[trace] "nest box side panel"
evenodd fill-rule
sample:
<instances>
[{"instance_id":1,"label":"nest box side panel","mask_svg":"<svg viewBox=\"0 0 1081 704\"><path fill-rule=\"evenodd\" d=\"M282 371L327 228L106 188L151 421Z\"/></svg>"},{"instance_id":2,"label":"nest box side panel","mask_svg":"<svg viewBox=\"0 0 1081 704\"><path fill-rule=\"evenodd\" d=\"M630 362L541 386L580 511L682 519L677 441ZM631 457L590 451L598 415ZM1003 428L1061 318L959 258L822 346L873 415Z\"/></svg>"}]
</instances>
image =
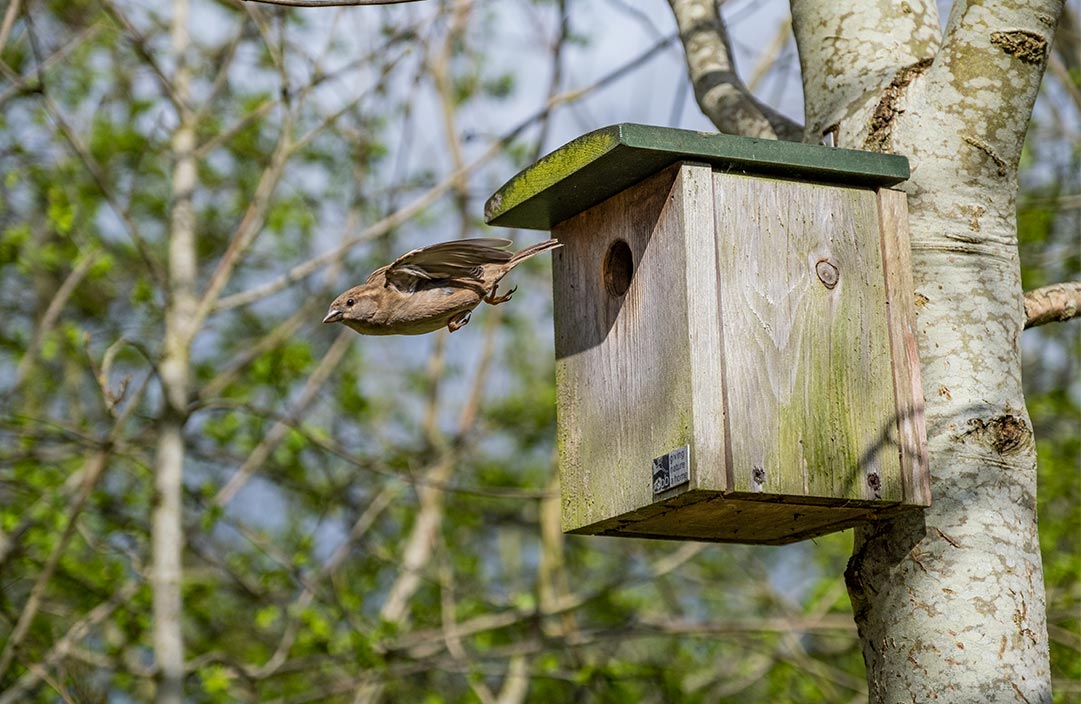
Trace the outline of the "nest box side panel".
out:
<instances>
[{"instance_id":1,"label":"nest box side panel","mask_svg":"<svg viewBox=\"0 0 1081 704\"><path fill-rule=\"evenodd\" d=\"M929 506L931 501L929 468L928 464L924 399L916 336L914 295L909 238L907 199L903 192L881 189L877 193L887 300L891 350L896 398L896 412L904 502L916 506Z\"/></svg>"},{"instance_id":2,"label":"nest box side panel","mask_svg":"<svg viewBox=\"0 0 1081 704\"><path fill-rule=\"evenodd\" d=\"M563 529L572 532L650 505L654 499L652 477L654 458L693 443L691 366L687 324L686 255L680 224L682 217L681 179L675 167L645 180L558 225L552 232L565 246L553 252L553 270L558 431ZM690 487L686 483L657 498L675 496ZM692 476L696 459L691 457Z\"/></svg>"},{"instance_id":3,"label":"nest box side panel","mask_svg":"<svg viewBox=\"0 0 1081 704\"><path fill-rule=\"evenodd\" d=\"M899 469L896 414L876 192L870 190L750 177L714 172L714 186L724 366L733 488L734 492L897 502L904 500Z\"/></svg>"}]
</instances>

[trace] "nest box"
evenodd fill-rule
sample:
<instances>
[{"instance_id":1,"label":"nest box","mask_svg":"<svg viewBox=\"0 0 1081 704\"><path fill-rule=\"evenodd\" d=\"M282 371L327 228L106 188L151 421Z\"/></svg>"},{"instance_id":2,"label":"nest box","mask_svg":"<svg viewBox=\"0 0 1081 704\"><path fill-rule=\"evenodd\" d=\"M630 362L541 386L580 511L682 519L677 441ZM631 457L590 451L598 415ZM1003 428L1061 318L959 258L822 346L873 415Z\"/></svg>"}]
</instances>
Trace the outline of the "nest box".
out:
<instances>
[{"instance_id":1,"label":"nest box","mask_svg":"<svg viewBox=\"0 0 1081 704\"><path fill-rule=\"evenodd\" d=\"M930 502L922 392L914 331L914 311L905 194L887 187L908 178L908 160L899 156L628 124L597 130L566 144L515 176L486 203L486 220L493 225L550 230L565 246L553 252L553 273L558 435L563 529L572 533L775 544L812 537Z\"/></svg>"}]
</instances>

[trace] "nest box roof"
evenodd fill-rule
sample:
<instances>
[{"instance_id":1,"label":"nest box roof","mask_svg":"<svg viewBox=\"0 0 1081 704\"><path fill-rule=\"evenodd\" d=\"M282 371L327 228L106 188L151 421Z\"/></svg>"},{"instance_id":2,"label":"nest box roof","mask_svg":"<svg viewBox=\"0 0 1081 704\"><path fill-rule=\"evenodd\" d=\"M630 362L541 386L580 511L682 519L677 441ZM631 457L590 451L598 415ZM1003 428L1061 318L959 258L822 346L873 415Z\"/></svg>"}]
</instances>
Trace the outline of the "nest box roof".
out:
<instances>
[{"instance_id":1,"label":"nest box roof","mask_svg":"<svg viewBox=\"0 0 1081 704\"><path fill-rule=\"evenodd\" d=\"M485 221L491 225L547 230L557 223L583 211L678 161L705 163L728 172L874 188L893 185L909 178L909 162L904 156L789 142L624 123L592 131L556 149L510 179L485 203Z\"/></svg>"}]
</instances>

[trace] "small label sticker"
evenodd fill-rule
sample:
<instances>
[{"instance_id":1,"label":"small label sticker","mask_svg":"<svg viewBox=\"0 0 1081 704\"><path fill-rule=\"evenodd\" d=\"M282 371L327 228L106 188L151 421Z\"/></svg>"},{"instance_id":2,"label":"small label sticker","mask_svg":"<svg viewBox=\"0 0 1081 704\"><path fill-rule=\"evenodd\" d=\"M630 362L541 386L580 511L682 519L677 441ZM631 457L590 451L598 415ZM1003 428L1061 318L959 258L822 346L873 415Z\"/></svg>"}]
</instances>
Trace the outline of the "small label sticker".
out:
<instances>
[{"instance_id":1,"label":"small label sticker","mask_svg":"<svg viewBox=\"0 0 1081 704\"><path fill-rule=\"evenodd\" d=\"M672 488L689 482L689 445L686 445L653 460L653 490L655 495L659 494Z\"/></svg>"}]
</instances>

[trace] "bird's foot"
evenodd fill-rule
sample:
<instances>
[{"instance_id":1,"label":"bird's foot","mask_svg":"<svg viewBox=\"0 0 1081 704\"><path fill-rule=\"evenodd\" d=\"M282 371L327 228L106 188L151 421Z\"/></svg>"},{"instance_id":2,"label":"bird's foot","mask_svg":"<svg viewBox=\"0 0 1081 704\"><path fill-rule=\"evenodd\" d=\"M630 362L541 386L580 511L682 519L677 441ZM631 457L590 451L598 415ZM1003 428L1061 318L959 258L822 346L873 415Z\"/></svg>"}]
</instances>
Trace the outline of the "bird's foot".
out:
<instances>
[{"instance_id":1,"label":"bird's foot","mask_svg":"<svg viewBox=\"0 0 1081 704\"><path fill-rule=\"evenodd\" d=\"M449 332L452 333L463 327L469 322L470 316L470 311L456 314L449 319L447 324Z\"/></svg>"},{"instance_id":2,"label":"bird's foot","mask_svg":"<svg viewBox=\"0 0 1081 704\"><path fill-rule=\"evenodd\" d=\"M486 302L492 305L497 305L505 302L511 299L512 295L516 292L517 287L512 288L509 292L502 296L495 296L498 288L498 284L495 284L491 290L483 299Z\"/></svg>"}]
</instances>

